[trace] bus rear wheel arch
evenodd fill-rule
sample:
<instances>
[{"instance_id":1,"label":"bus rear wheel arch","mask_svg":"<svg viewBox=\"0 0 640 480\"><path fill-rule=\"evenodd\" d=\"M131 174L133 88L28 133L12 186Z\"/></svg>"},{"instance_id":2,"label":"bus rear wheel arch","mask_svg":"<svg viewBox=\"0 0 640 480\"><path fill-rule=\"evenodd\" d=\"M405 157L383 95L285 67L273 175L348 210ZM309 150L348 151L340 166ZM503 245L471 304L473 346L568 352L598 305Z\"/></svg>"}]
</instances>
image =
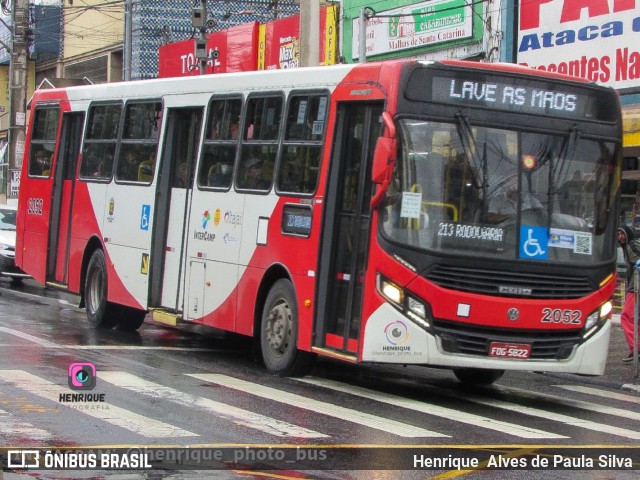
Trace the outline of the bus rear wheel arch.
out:
<instances>
[{"instance_id":1,"label":"bus rear wheel arch","mask_svg":"<svg viewBox=\"0 0 640 480\"><path fill-rule=\"evenodd\" d=\"M260 345L264 364L268 370L281 376L301 376L306 374L312 367L315 355L309 352L302 351L297 348L298 322L298 313L295 293L292 283L287 279L279 279L273 284L266 297L263 309L260 330Z\"/></svg>"},{"instance_id":2,"label":"bus rear wheel arch","mask_svg":"<svg viewBox=\"0 0 640 480\"><path fill-rule=\"evenodd\" d=\"M503 375L505 371L503 370L472 368L461 368L459 369L454 369L453 372L460 382L464 384L478 386L483 386L490 385L499 380Z\"/></svg>"},{"instance_id":3,"label":"bus rear wheel arch","mask_svg":"<svg viewBox=\"0 0 640 480\"><path fill-rule=\"evenodd\" d=\"M87 265L85 280L84 297L85 308L88 322L93 328L108 329L117 326L120 331L136 331L143 323L147 312L145 311L107 301L108 283L106 260L103 250L99 248L93 251Z\"/></svg>"}]
</instances>

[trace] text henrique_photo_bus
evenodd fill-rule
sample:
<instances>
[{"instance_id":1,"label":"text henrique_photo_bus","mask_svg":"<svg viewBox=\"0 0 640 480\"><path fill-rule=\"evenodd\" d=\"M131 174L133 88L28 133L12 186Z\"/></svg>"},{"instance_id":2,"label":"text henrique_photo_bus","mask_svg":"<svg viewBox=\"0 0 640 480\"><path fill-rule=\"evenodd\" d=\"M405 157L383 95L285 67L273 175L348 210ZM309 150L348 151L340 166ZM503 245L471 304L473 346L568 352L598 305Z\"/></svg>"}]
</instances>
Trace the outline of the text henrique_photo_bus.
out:
<instances>
[{"instance_id":1,"label":"text henrique_photo_bus","mask_svg":"<svg viewBox=\"0 0 640 480\"><path fill-rule=\"evenodd\" d=\"M303 375L318 355L355 363L410 364L450 368L463 383L490 384L509 369L599 375L604 371L610 331L611 298L615 287L615 233L621 173L621 113L616 91L586 81L507 64L484 64L453 60L437 62L396 60L352 65L127 82L36 91L32 101L19 198L16 264L37 281L78 295L91 327L138 330L148 314L158 322L201 324L253 337L268 370L281 375Z\"/></svg>"}]
</instances>

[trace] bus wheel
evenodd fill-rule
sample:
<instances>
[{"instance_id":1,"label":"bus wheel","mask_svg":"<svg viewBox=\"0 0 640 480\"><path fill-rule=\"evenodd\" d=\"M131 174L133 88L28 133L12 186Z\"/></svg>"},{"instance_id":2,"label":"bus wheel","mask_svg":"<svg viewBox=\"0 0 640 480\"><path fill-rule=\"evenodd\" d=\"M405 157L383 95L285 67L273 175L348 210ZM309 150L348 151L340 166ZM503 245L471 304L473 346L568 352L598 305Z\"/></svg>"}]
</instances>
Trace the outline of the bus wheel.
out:
<instances>
[{"instance_id":1,"label":"bus wheel","mask_svg":"<svg viewBox=\"0 0 640 480\"><path fill-rule=\"evenodd\" d=\"M141 327L144 322L147 312L144 310L140 310L135 308L127 307L123 306L120 320L117 325L117 330L124 331L132 332L136 331Z\"/></svg>"},{"instance_id":2,"label":"bus wheel","mask_svg":"<svg viewBox=\"0 0 640 480\"><path fill-rule=\"evenodd\" d=\"M481 386L486 385L491 385L502 377L504 373L504 370L481 369L469 368L463 368L461 369L454 369L453 371L458 380L465 384Z\"/></svg>"},{"instance_id":3,"label":"bus wheel","mask_svg":"<svg viewBox=\"0 0 640 480\"><path fill-rule=\"evenodd\" d=\"M262 317L260 340L262 355L265 365L269 371L284 376L300 376L306 374L311 368L315 355L297 349L298 315L293 286L289 280L281 279L276 282L270 290L265 302Z\"/></svg>"},{"instance_id":4,"label":"bus wheel","mask_svg":"<svg viewBox=\"0 0 640 480\"><path fill-rule=\"evenodd\" d=\"M107 273L105 257L103 251L98 249L91 256L87 269L84 292L87 318L90 325L95 328L113 328L118 322L118 306L107 301Z\"/></svg>"}]
</instances>

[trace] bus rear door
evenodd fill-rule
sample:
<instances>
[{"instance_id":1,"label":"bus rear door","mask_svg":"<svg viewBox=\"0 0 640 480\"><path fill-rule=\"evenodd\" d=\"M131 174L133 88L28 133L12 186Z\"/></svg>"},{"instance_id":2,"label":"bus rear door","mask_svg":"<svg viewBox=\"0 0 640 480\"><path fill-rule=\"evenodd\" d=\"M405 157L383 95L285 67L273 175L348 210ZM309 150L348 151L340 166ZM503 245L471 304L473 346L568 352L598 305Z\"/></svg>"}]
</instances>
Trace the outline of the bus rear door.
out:
<instances>
[{"instance_id":1,"label":"bus rear door","mask_svg":"<svg viewBox=\"0 0 640 480\"><path fill-rule=\"evenodd\" d=\"M203 107L193 108L169 108L168 113L168 127L165 137L161 170L158 187L158 192L169 192L169 195L157 195L156 212L150 270L151 277L150 306L161 307L174 311L182 310L183 291L180 287L183 283L185 263L186 239L185 226L188 222L188 206L193 185L193 173L196 163L203 113Z\"/></svg>"},{"instance_id":2,"label":"bus rear door","mask_svg":"<svg viewBox=\"0 0 640 480\"><path fill-rule=\"evenodd\" d=\"M369 244L371 211L370 204L372 189L371 170L374 147L381 130L380 119L383 109L382 101L362 103L345 103L340 105L337 113L336 140L332 155L330 177L326 195L324 226L320 256L318 298L325 300L315 302L318 306L315 329L315 347L330 349L351 357L357 355L362 313L364 278Z\"/></svg>"}]
</instances>

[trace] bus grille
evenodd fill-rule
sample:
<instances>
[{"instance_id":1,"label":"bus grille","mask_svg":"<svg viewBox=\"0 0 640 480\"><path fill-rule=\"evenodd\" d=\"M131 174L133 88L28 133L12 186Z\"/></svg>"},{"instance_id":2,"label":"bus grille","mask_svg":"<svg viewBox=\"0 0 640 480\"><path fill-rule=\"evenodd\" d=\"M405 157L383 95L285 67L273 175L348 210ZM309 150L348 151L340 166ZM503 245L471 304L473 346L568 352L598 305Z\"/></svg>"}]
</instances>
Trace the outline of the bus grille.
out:
<instances>
[{"instance_id":1,"label":"bus grille","mask_svg":"<svg viewBox=\"0 0 640 480\"><path fill-rule=\"evenodd\" d=\"M446 265L438 265L426 275L429 280L441 287L466 292L513 298L530 298L547 299L560 298L567 299L584 297L595 291L587 277L563 276L552 274L548 274L501 271Z\"/></svg>"},{"instance_id":2,"label":"bus grille","mask_svg":"<svg viewBox=\"0 0 640 480\"><path fill-rule=\"evenodd\" d=\"M568 358L576 345L581 341L580 331L560 332L544 332L528 330L511 330L487 328L464 324L456 324L439 320L435 320L433 329L436 336L440 338L443 350L450 353L460 353L487 357L489 350L490 342L519 343L531 345L531 360L562 360Z\"/></svg>"}]
</instances>

